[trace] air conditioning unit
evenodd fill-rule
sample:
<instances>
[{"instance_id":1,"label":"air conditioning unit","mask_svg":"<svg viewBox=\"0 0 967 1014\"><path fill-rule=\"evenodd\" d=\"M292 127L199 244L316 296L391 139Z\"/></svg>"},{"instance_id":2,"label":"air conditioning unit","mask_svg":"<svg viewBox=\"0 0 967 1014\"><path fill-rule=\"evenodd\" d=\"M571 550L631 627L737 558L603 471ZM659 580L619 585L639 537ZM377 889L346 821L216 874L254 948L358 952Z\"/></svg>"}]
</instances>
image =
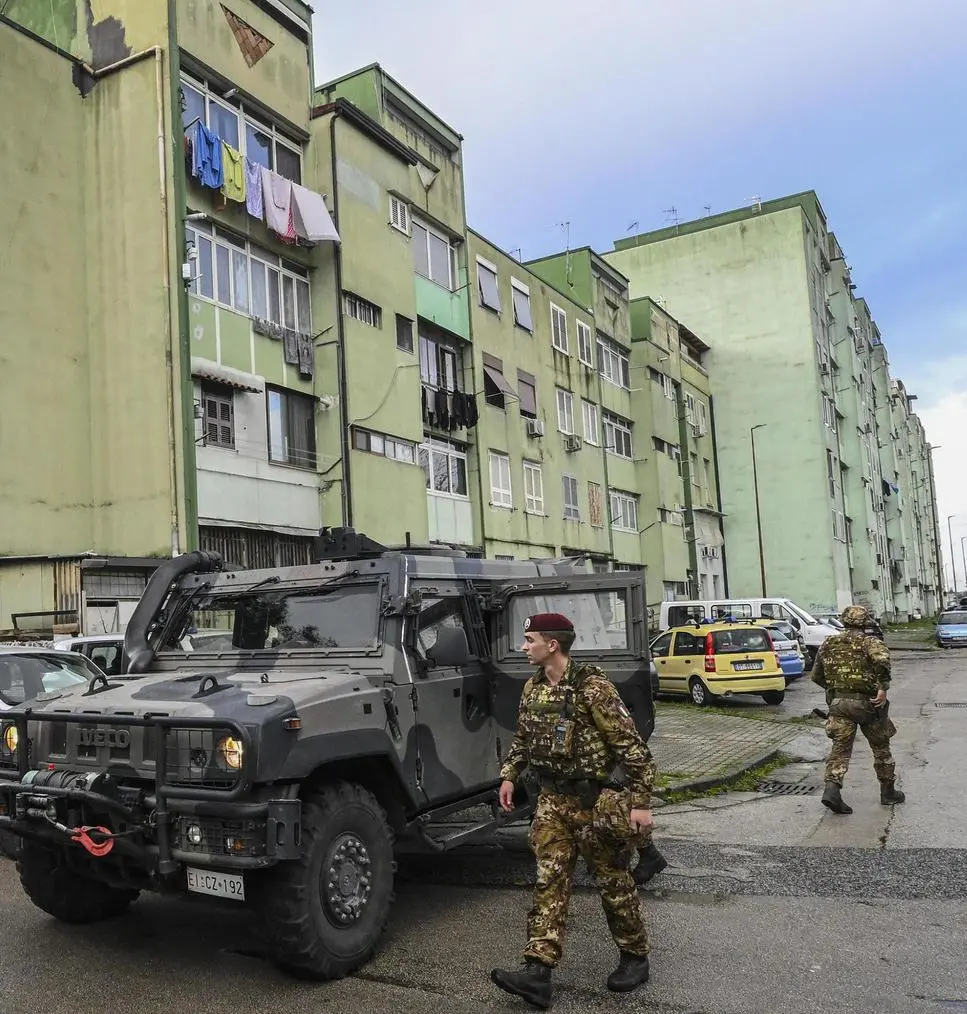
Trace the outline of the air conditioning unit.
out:
<instances>
[{"instance_id":1,"label":"air conditioning unit","mask_svg":"<svg viewBox=\"0 0 967 1014\"><path fill-rule=\"evenodd\" d=\"M566 451L570 453L579 451L582 448L583 444L582 438L576 435L566 435L564 439L564 446Z\"/></svg>"},{"instance_id":2,"label":"air conditioning unit","mask_svg":"<svg viewBox=\"0 0 967 1014\"><path fill-rule=\"evenodd\" d=\"M689 425L691 433L693 437L698 437L702 435L702 431L699 424L696 422L691 422Z\"/></svg>"},{"instance_id":3,"label":"air conditioning unit","mask_svg":"<svg viewBox=\"0 0 967 1014\"><path fill-rule=\"evenodd\" d=\"M526 425L526 433L529 438L542 438L545 434L545 424L543 420L535 419L528 419Z\"/></svg>"},{"instance_id":4,"label":"air conditioning unit","mask_svg":"<svg viewBox=\"0 0 967 1014\"><path fill-rule=\"evenodd\" d=\"M830 370L829 363L827 362L820 362L820 372L823 374L828 374Z\"/></svg>"}]
</instances>

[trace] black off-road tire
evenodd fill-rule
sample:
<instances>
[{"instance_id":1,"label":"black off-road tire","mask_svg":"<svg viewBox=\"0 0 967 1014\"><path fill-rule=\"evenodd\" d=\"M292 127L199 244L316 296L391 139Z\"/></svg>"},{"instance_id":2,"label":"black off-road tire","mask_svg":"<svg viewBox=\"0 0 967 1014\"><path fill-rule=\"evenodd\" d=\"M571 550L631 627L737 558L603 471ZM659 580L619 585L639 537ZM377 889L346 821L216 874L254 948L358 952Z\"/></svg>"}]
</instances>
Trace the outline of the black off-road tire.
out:
<instances>
[{"instance_id":1,"label":"black off-road tire","mask_svg":"<svg viewBox=\"0 0 967 1014\"><path fill-rule=\"evenodd\" d=\"M25 839L22 844L18 865L21 883L26 894L37 907L62 922L79 925L95 923L122 915L137 898L140 892L136 890L117 888L78 873L71 869L61 853Z\"/></svg>"},{"instance_id":2,"label":"black off-road tire","mask_svg":"<svg viewBox=\"0 0 967 1014\"><path fill-rule=\"evenodd\" d=\"M393 834L381 805L368 790L354 783L339 782L320 788L302 802L302 851L300 859L282 862L253 884L252 905L260 918L269 956L277 966L299 977L323 980L344 978L371 958L384 932L394 894L394 873ZM358 842L364 847L368 865L353 864L353 869L369 871L369 893L357 918L341 926L324 897L327 890L333 850L348 842Z\"/></svg>"}]
</instances>

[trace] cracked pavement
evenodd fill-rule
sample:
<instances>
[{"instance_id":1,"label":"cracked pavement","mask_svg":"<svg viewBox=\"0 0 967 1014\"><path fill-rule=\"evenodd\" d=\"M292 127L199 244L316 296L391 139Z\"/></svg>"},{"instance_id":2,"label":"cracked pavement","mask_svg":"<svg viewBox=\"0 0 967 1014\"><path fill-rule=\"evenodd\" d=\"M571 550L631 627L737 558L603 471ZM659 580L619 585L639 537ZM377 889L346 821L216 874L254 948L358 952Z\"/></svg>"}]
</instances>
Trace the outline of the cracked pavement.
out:
<instances>
[{"instance_id":1,"label":"cracked pavement","mask_svg":"<svg viewBox=\"0 0 967 1014\"><path fill-rule=\"evenodd\" d=\"M967 1010L967 764L966 708L936 708L936 702L967 702L967 652L896 658L891 713L900 731L894 741L900 780L909 802L894 808L880 806L867 743L859 739L843 794L856 809L852 816L831 815L812 794L733 793L656 810L657 840L671 864L642 894L653 939L653 979L635 995L614 997L602 985L616 958L597 900L580 865L563 962L555 974L557 1011L629 1011L662 1014L873 1014L935 1014ZM493 848L468 848L457 854L402 861L390 930L378 955L355 977L324 985L289 980L260 959L244 910L219 903L144 898L122 919L90 927L66 927L46 918L23 898L11 863L0 863L0 1002L6 1012L72 1013L91 1005L144 1012L277 1012L281 1009L464 1014L524 1011L524 1005L497 992L487 978L491 966L517 962L534 871L530 857ZM800 758L768 778L805 789L821 786L826 743L822 730L802 724L783 749ZM801 695L787 698L803 714L822 700L819 690L803 684Z\"/></svg>"}]
</instances>

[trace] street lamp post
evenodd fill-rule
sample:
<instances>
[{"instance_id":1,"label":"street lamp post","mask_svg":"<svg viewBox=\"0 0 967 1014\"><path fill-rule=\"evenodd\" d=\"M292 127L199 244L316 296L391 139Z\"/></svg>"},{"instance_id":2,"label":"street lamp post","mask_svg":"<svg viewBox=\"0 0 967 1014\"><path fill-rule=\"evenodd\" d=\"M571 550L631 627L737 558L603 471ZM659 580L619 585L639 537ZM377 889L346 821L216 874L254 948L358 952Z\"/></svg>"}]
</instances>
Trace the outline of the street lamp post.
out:
<instances>
[{"instance_id":1,"label":"street lamp post","mask_svg":"<svg viewBox=\"0 0 967 1014\"><path fill-rule=\"evenodd\" d=\"M948 527L948 534L950 549L952 577L952 590L955 595L957 591L957 584L956 565L955 560L951 521L957 515L951 515L947 517Z\"/></svg>"},{"instance_id":2,"label":"street lamp post","mask_svg":"<svg viewBox=\"0 0 967 1014\"><path fill-rule=\"evenodd\" d=\"M768 424L758 424L750 427L750 436L752 460L755 501L755 507L757 531L761 586L761 594L764 599L767 595L766 584L766 573L764 559L760 504L757 476L757 467L755 443L755 431L766 426Z\"/></svg>"}]
</instances>

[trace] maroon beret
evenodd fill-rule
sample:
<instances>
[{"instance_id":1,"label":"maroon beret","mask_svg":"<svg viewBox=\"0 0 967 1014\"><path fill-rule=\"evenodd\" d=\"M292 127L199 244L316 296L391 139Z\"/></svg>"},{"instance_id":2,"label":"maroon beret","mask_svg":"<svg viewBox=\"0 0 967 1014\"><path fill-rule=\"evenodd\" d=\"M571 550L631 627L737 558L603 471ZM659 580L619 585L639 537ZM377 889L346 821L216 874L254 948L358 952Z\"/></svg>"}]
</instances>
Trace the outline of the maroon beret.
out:
<instances>
[{"instance_id":1,"label":"maroon beret","mask_svg":"<svg viewBox=\"0 0 967 1014\"><path fill-rule=\"evenodd\" d=\"M553 633L565 631L574 631L573 622L560 613L540 613L526 618L523 625L525 632L542 633Z\"/></svg>"}]
</instances>

